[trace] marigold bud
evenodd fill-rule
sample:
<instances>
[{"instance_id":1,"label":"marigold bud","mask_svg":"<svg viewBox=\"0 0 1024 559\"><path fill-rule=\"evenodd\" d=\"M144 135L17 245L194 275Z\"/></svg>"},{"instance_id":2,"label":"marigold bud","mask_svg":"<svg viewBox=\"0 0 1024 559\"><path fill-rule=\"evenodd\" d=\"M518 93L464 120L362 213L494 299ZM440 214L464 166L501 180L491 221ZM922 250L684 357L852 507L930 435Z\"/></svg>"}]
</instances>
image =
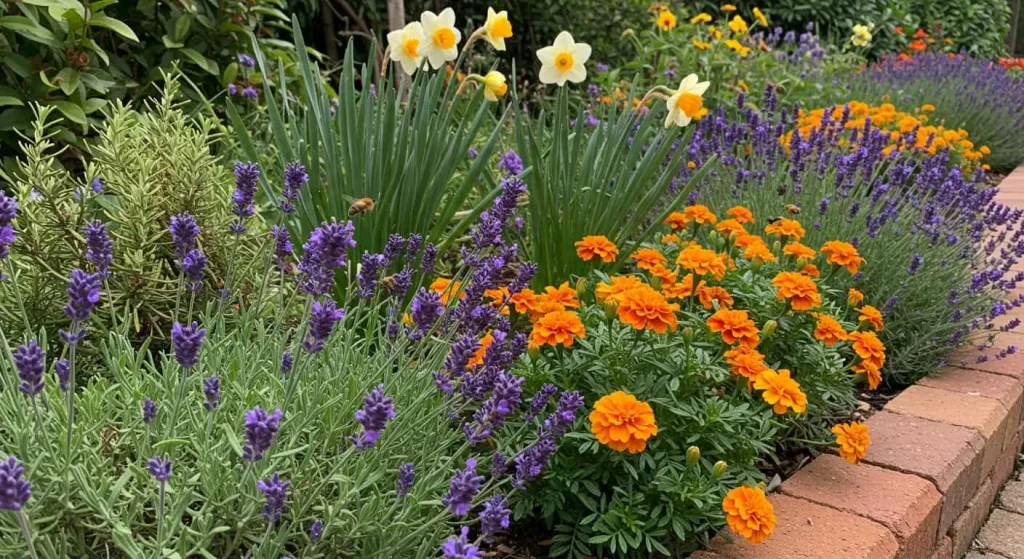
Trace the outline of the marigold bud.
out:
<instances>
[{"instance_id":1,"label":"marigold bud","mask_svg":"<svg viewBox=\"0 0 1024 559\"><path fill-rule=\"evenodd\" d=\"M719 460L715 463L712 470L712 475L713 479L720 479L726 472L728 468L727 462Z\"/></svg>"},{"instance_id":2,"label":"marigold bud","mask_svg":"<svg viewBox=\"0 0 1024 559\"><path fill-rule=\"evenodd\" d=\"M689 465L695 465L699 462L701 453L699 448L695 446L690 446L687 450L686 458Z\"/></svg>"},{"instance_id":3,"label":"marigold bud","mask_svg":"<svg viewBox=\"0 0 1024 559\"><path fill-rule=\"evenodd\" d=\"M576 289L578 296L584 295L588 286L588 282L585 277L581 277L577 280L575 289Z\"/></svg>"},{"instance_id":4,"label":"marigold bud","mask_svg":"<svg viewBox=\"0 0 1024 559\"><path fill-rule=\"evenodd\" d=\"M528 349L528 355L529 355L531 359L536 360L539 356L540 352L540 348L535 346L530 346Z\"/></svg>"},{"instance_id":5,"label":"marigold bud","mask_svg":"<svg viewBox=\"0 0 1024 559\"><path fill-rule=\"evenodd\" d=\"M682 331L682 335L684 340L688 343L692 342L694 332L692 327L686 326Z\"/></svg>"},{"instance_id":6,"label":"marigold bud","mask_svg":"<svg viewBox=\"0 0 1024 559\"><path fill-rule=\"evenodd\" d=\"M633 29L631 28L626 28L622 33L621 37L623 38L627 38L633 36L635 33Z\"/></svg>"},{"instance_id":7,"label":"marigold bud","mask_svg":"<svg viewBox=\"0 0 1024 559\"><path fill-rule=\"evenodd\" d=\"M607 319L613 319L617 314L617 306L616 302L609 299L606 299L602 304Z\"/></svg>"},{"instance_id":8,"label":"marigold bud","mask_svg":"<svg viewBox=\"0 0 1024 559\"><path fill-rule=\"evenodd\" d=\"M781 245L780 241L776 240L773 244L772 248L773 252L778 253L781 249Z\"/></svg>"},{"instance_id":9,"label":"marigold bud","mask_svg":"<svg viewBox=\"0 0 1024 559\"><path fill-rule=\"evenodd\" d=\"M762 329L762 337L768 337L776 331L778 324L776 320L772 319L767 321L764 325Z\"/></svg>"}]
</instances>

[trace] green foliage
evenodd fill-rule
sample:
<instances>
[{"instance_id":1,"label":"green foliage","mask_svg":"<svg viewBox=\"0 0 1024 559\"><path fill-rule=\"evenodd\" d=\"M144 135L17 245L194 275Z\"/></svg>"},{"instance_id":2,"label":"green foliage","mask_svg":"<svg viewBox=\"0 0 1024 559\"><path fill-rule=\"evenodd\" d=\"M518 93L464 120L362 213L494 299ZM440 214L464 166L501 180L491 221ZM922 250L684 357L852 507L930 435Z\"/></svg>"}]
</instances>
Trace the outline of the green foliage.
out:
<instances>
[{"instance_id":1,"label":"green foliage","mask_svg":"<svg viewBox=\"0 0 1024 559\"><path fill-rule=\"evenodd\" d=\"M934 30L938 25L943 36L952 40L951 49L956 52L965 51L977 57L991 57L1004 54L1007 50L1006 39L1010 27L1011 3L1001 0L911 0L910 11L919 22L919 26L927 30Z\"/></svg>"},{"instance_id":2,"label":"green foliage","mask_svg":"<svg viewBox=\"0 0 1024 559\"><path fill-rule=\"evenodd\" d=\"M170 216L186 211L193 214L202 230L198 243L209 260L206 272L209 289L198 292L199 305L212 298L231 265L228 247L229 193L234 181L223 160L210 152L219 145L215 121L204 117L188 118L182 111L177 80L170 79L159 102L148 102L143 112L116 101L92 148L95 158L84 177L77 177L53 162L64 152L53 140L59 125L50 107L43 107L23 147L25 155L7 177L22 208L18 221L18 239L11 252L22 297L34 328L45 327L54 340L57 328L66 326L61 308L65 301L66 274L72 267L81 266L84 243L81 232L85 224L97 218L108 224L114 246L114 258L100 319L92 324L103 328L112 323L124 326L130 339L140 341L152 336L159 340L167 336L175 309L178 289L178 271L167 228ZM23 331L17 308L4 304L0 310L0 324L6 332ZM254 243L250 237L242 240L238 257L251 257ZM15 283L2 282L0 288L4 300L14 300ZM259 270L239 265L235 277L250 278ZM102 180L103 192L95 193L91 186L94 177Z\"/></svg>"},{"instance_id":3,"label":"green foliage","mask_svg":"<svg viewBox=\"0 0 1024 559\"><path fill-rule=\"evenodd\" d=\"M64 123L55 129L54 141L73 145L79 153L88 150L81 138L97 127L105 110L114 100L136 99L155 92L164 72L179 64L199 97L213 94L235 80L240 71L235 56L248 48L250 32L256 33L263 48L286 61L295 56L291 44L274 38L277 28L287 29L284 0L259 0L254 3L238 0L159 3L151 0L122 5L113 0L85 3L75 0L32 0L14 3L0 22L0 145L12 148L17 145L17 132L31 131L33 115L30 105L36 102L53 107L64 116ZM259 76L248 78L258 83Z\"/></svg>"}]
</instances>

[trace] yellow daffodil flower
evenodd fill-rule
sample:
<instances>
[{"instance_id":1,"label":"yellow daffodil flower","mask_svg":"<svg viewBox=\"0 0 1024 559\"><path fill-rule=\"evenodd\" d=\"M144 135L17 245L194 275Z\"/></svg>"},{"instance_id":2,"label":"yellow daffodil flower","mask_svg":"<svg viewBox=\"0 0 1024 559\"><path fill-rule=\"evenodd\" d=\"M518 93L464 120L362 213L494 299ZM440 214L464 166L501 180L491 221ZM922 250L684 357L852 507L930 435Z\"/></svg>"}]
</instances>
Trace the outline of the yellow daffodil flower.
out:
<instances>
[{"instance_id":1,"label":"yellow daffodil flower","mask_svg":"<svg viewBox=\"0 0 1024 559\"><path fill-rule=\"evenodd\" d=\"M585 63L590 58L592 50L589 44L581 43L576 43L569 32L563 31L556 38L553 45L539 49L536 54L542 65L539 75L540 83L563 86L565 82L580 83L586 79L586 73Z\"/></svg>"},{"instance_id":2,"label":"yellow daffodil flower","mask_svg":"<svg viewBox=\"0 0 1024 559\"><path fill-rule=\"evenodd\" d=\"M424 41L423 29L420 22L411 22L401 29L390 32L387 36L390 60L399 63L407 74L412 75L421 65L423 58L422 49Z\"/></svg>"},{"instance_id":3,"label":"yellow daffodil flower","mask_svg":"<svg viewBox=\"0 0 1024 559\"><path fill-rule=\"evenodd\" d=\"M505 39L513 37L513 32L512 27L508 17L507 11L495 12L492 8L488 7L487 18L483 27L483 36L491 45L497 51L506 51Z\"/></svg>"},{"instance_id":4,"label":"yellow daffodil flower","mask_svg":"<svg viewBox=\"0 0 1024 559\"><path fill-rule=\"evenodd\" d=\"M507 92L508 86L506 82L506 78L501 72L495 71L489 71L483 79L484 93L485 99L492 102L496 102L499 98L504 96Z\"/></svg>"},{"instance_id":5,"label":"yellow daffodil flower","mask_svg":"<svg viewBox=\"0 0 1024 559\"><path fill-rule=\"evenodd\" d=\"M697 74L690 74L683 79L678 89L666 101L668 112L665 122L666 127L674 126L687 126L694 118L699 116L703 107L703 96L711 82L700 82Z\"/></svg>"},{"instance_id":6,"label":"yellow daffodil flower","mask_svg":"<svg viewBox=\"0 0 1024 559\"><path fill-rule=\"evenodd\" d=\"M452 8L446 8L439 15L426 10L421 16L421 22L425 41L420 49L421 54L426 57L433 68L438 69L444 66L446 62L454 60L458 57L458 44L461 40L461 33L455 26L455 14Z\"/></svg>"}]
</instances>

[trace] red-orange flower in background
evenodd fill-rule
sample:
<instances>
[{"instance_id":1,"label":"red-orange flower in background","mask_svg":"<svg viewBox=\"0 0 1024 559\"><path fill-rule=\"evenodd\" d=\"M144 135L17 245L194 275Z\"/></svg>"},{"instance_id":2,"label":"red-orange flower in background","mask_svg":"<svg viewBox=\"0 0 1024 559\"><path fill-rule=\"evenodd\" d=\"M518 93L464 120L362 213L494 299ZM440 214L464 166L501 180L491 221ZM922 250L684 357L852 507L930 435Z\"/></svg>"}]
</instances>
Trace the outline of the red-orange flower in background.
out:
<instances>
[{"instance_id":1,"label":"red-orange flower in background","mask_svg":"<svg viewBox=\"0 0 1024 559\"><path fill-rule=\"evenodd\" d=\"M783 249L784 254L792 256L798 260L802 258L809 259L816 257L816 250L797 241L795 241L786 245Z\"/></svg>"},{"instance_id":2,"label":"red-orange flower in background","mask_svg":"<svg viewBox=\"0 0 1024 559\"><path fill-rule=\"evenodd\" d=\"M706 206L698 204L694 204L683 209L683 214L687 221L693 221L699 224L712 224L716 222L717 218L713 212Z\"/></svg>"},{"instance_id":3,"label":"red-orange flower in background","mask_svg":"<svg viewBox=\"0 0 1024 559\"><path fill-rule=\"evenodd\" d=\"M693 294L694 275L692 273L687 275L680 281L662 285L662 293L666 298L673 299L680 299L688 297Z\"/></svg>"},{"instance_id":4,"label":"red-orange flower in background","mask_svg":"<svg viewBox=\"0 0 1024 559\"><path fill-rule=\"evenodd\" d=\"M466 368L467 370L482 364L488 348L491 346L494 341L494 337L492 332L488 331L483 338L480 339L480 346L467 363Z\"/></svg>"},{"instance_id":5,"label":"red-orange flower in background","mask_svg":"<svg viewBox=\"0 0 1024 559\"><path fill-rule=\"evenodd\" d=\"M575 338L585 338L585 327L576 313L569 311L555 311L542 315L533 326L529 339L529 347L536 348L545 345L556 346L560 344L566 347L571 347Z\"/></svg>"},{"instance_id":6,"label":"red-orange flower in background","mask_svg":"<svg viewBox=\"0 0 1024 559\"><path fill-rule=\"evenodd\" d=\"M454 281L448 278L438 277L429 286L431 290L439 294L442 304L447 305L458 292L459 299L465 298L465 294L461 289L462 285L460 281Z\"/></svg>"},{"instance_id":7,"label":"red-orange flower in background","mask_svg":"<svg viewBox=\"0 0 1024 559\"><path fill-rule=\"evenodd\" d=\"M819 306L822 300L816 285L812 279L798 272L780 272L772 281L772 285L777 288L777 298L781 300L788 300L793 310L804 311Z\"/></svg>"},{"instance_id":8,"label":"red-orange flower in background","mask_svg":"<svg viewBox=\"0 0 1024 559\"><path fill-rule=\"evenodd\" d=\"M746 310L719 309L706 320L711 332L721 333L724 342L730 345L738 343L743 346L751 348L755 347L759 341L759 332L755 324L750 318Z\"/></svg>"},{"instance_id":9,"label":"red-orange flower in background","mask_svg":"<svg viewBox=\"0 0 1024 559\"><path fill-rule=\"evenodd\" d=\"M870 305L866 305L858 309L860 323L861 322L865 322L871 325L876 331L880 331L884 330L884 324L881 312L876 308Z\"/></svg>"},{"instance_id":10,"label":"red-orange flower in background","mask_svg":"<svg viewBox=\"0 0 1024 559\"><path fill-rule=\"evenodd\" d=\"M733 206L726 211L726 213L737 221L742 224L747 223L755 223L755 219L753 213L747 208L743 206Z\"/></svg>"},{"instance_id":11,"label":"red-orange flower in background","mask_svg":"<svg viewBox=\"0 0 1024 559\"><path fill-rule=\"evenodd\" d=\"M763 490L758 487L741 486L730 490L723 500L722 508L726 515L727 523L732 530L746 539L753 544L759 544L772 534L776 525L776 518L772 504L767 499Z\"/></svg>"},{"instance_id":12,"label":"red-orange flower in background","mask_svg":"<svg viewBox=\"0 0 1024 559\"><path fill-rule=\"evenodd\" d=\"M681 240L679 236L673 233L674 234L666 234L661 237L660 242L664 244L679 244Z\"/></svg>"},{"instance_id":13,"label":"red-orange flower in background","mask_svg":"<svg viewBox=\"0 0 1024 559\"><path fill-rule=\"evenodd\" d=\"M866 454L866 450L870 443L870 438L868 432L868 426L860 422L852 422L834 425L831 430L835 434L840 456L853 464L857 464L865 458Z\"/></svg>"},{"instance_id":14,"label":"red-orange flower in background","mask_svg":"<svg viewBox=\"0 0 1024 559\"><path fill-rule=\"evenodd\" d=\"M704 308L709 310L713 308L713 302L717 301L719 308L731 308L734 303L734 300L725 288L718 286L707 286L703 281L698 285L696 293L699 299Z\"/></svg>"},{"instance_id":15,"label":"red-orange flower in background","mask_svg":"<svg viewBox=\"0 0 1024 559\"><path fill-rule=\"evenodd\" d=\"M665 264L668 260L660 251L650 248L641 248L633 252L630 256L631 259L637 262L637 267L644 270L652 270L655 266Z\"/></svg>"},{"instance_id":16,"label":"red-orange flower in background","mask_svg":"<svg viewBox=\"0 0 1024 559\"><path fill-rule=\"evenodd\" d=\"M641 452L646 448L647 440L658 433L654 412L648 403L637 399L633 396L622 391L616 391L601 398L594 404L594 408L590 414L591 430L600 443L618 451Z\"/></svg>"},{"instance_id":17,"label":"red-orange flower in background","mask_svg":"<svg viewBox=\"0 0 1024 559\"><path fill-rule=\"evenodd\" d=\"M684 214L680 212L673 212L665 219L664 223L670 226L671 230L678 231L687 229L688 225L688 220Z\"/></svg>"},{"instance_id":18,"label":"red-orange flower in background","mask_svg":"<svg viewBox=\"0 0 1024 559\"><path fill-rule=\"evenodd\" d=\"M848 272L852 274L856 274L860 265L866 261L859 254L858 249L851 244L843 241L832 240L825 243L820 250L821 253L827 255L827 261L832 264L840 266L845 266Z\"/></svg>"},{"instance_id":19,"label":"red-orange flower in background","mask_svg":"<svg viewBox=\"0 0 1024 559\"><path fill-rule=\"evenodd\" d=\"M686 269L691 271L697 276L701 276L709 274L713 274L716 278L721 279L725 274L725 262L721 255L712 250L706 249L695 243L684 248L677 257L676 263Z\"/></svg>"},{"instance_id":20,"label":"red-orange flower in background","mask_svg":"<svg viewBox=\"0 0 1024 559\"><path fill-rule=\"evenodd\" d=\"M629 325L638 330L649 329L663 335L668 330L677 328L677 317L675 313L681 308L675 303L669 303L662 294L647 285L625 291L617 309L618 318L624 323Z\"/></svg>"},{"instance_id":21,"label":"red-orange flower in background","mask_svg":"<svg viewBox=\"0 0 1024 559\"><path fill-rule=\"evenodd\" d=\"M568 282L563 282L560 286L556 287L550 286L545 287L545 293L538 295L538 303L540 304L552 302L560 304L567 308L575 308L579 307L576 290L570 287Z\"/></svg>"},{"instance_id":22,"label":"red-orange flower in background","mask_svg":"<svg viewBox=\"0 0 1024 559\"><path fill-rule=\"evenodd\" d=\"M585 261L589 261L596 257L600 258L602 262L607 263L614 262L618 254L618 247L604 236L591 235L583 237L583 239L575 243L578 256Z\"/></svg>"},{"instance_id":23,"label":"red-orange flower in background","mask_svg":"<svg viewBox=\"0 0 1024 559\"><path fill-rule=\"evenodd\" d=\"M826 346L831 346L840 341L844 341L848 339L848 334L839 322L834 318L825 314L816 314L817 324L813 334L816 339L824 342Z\"/></svg>"},{"instance_id":24,"label":"red-orange flower in background","mask_svg":"<svg viewBox=\"0 0 1024 559\"><path fill-rule=\"evenodd\" d=\"M788 237L794 240L799 240L807 233L799 222L795 220L787 218L779 218L765 227L765 232L769 234L774 234L783 237Z\"/></svg>"},{"instance_id":25,"label":"red-orange flower in background","mask_svg":"<svg viewBox=\"0 0 1024 559\"><path fill-rule=\"evenodd\" d=\"M773 411L777 414L785 414L789 408L798 413L806 412L807 398L796 381L791 378L789 370L785 369L774 370L766 369L754 380L754 389L763 390L762 397L764 401L773 407Z\"/></svg>"},{"instance_id":26,"label":"red-orange flower in background","mask_svg":"<svg viewBox=\"0 0 1024 559\"><path fill-rule=\"evenodd\" d=\"M730 366L732 373L746 378L752 381L756 379L760 373L769 368L764 362L764 355L759 352L755 349L742 346L738 346L725 352L724 357L726 361Z\"/></svg>"},{"instance_id":27,"label":"red-orange flower in background","mask_svg":"<svg viewBox=\"0 0 1024 559\"><path fill-rule=\"evenodd\" d=\"M610 278L611 284L602 282L597 285L595 289L595 294L597 301L602 303L609 301L615 304L621 302L623 294L627 291L638 287L647 286L638 276L629 275L627 276L613 276Z\"/></svg>"}]
</instances>

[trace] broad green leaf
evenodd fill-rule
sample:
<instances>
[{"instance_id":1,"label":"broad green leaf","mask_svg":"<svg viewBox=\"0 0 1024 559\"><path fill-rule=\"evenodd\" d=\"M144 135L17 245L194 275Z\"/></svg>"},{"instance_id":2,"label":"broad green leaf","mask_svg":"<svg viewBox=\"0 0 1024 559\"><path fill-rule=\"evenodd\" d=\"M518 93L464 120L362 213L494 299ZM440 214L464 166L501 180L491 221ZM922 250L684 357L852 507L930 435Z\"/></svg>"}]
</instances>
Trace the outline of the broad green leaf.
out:
<instances>
[{"instance_id":1,"label":"broad green leaf","mask_svg":"<svg viewBox=\"0 0 1024 559\"><path fill-rule=\"evenodd\" d=\"M17 53L8 53L1 57L0 56L0 61L20 77L27 78L35 72L33 65L29 59Z\"/></svg>"},{"instance_id":2,"label":"broad green leaf","mask_svg":"<svg viewBox=\"0 0 1024 559\"><path fill-rule=\"evenodd\" d=\"M65 116L71 121L78 124L87 125L87 118L83 108L69 101L59 100L55 100L46 103L55 107Z\"/></svg>"},{"instance_id":3,"label":"broad green leaf","mask_svg":"<svg viewBox=\"0 0 1024 559\"><path fill-rule=\"evenodd\" d=\"M183 14L178 17L174 23L174 27L173 38L178 42L184 41L190 29L192 18L185 14Z\"/></svg>"},{"instance_id":4,"label":"broad green leaf","mask_svg":"<svg viewBox=\"0 0 1024 559\"><path fill-rule=\"evenodd\" d=\"M4 28L12 30L22 35L31 40L59 48L59 43L55 35L48 29L42 26L38 23L24 16L4 16L0 18L0 28Z\"/></svg>"},{"instance_id":5,"label":"broad green leaf","mask_svg":"<svg viewBox=\"0 0 1024 559\"><path fill-rule=\"evenodd\" d=\"M23 106L24 104L21 100L15 97L7 96L0 96L0 106Z\"/></svg>"},{"instance_id":6,"label":"broad green leaf","mask_svg":"<svg viewBox=\"0 0 1024 559\"><path fill-rule=\"evenodd\" d=\"M222 85L226 86L229 84L234 82L239 72L239 64L236 62L232 62L226 67L224 71L221 79Z\"/></svg>"},{"instance_id":7,"label":"broad green leaf","mask_svg":"<svg viewBox=\"0 0 1024 559\"><path fill-rule=\"evenodd\" d=\"M218 66L216 62L204 56L197 51L191 48L183 48L179 51L193 62L208 72L215 75L219 74Z\"/></svg>"},{"instance_id":8,"label":"broad green leaf","mask_svg":"<svg viewBox=\"0 0 1024 559\"><path fill-rule=\"evenodd\" d=\"M117 19L104 15L95 15L89 21L89 25L91 26L106 28L125 37L138 43L139 39L131 28L123 22Z\"/></svg>"},{"instance_id":9,"label":"broad green leaf","mask_svg":"<svg viewBox=\"0 0 1024 559\"><path fill-rule=\"evenodd\" d=\"M184 43L173 39L168 35L164 35L160 37L166 49L176 49L184 47Z\"/></svg>"},{"instance_id":10,"label":"broad green leaf","mask_svg":"<svg viewBox=\"0 0 1024 559\"><path fill-rule=\"evenodd\" d=\"M108 101L102 98L94 98L96 97L87 99L83 104L84 111L87 115L97 111L103 108L107 105Z\"/></svg>"},{"instance_id":11,"label":"broad green leaf","mask_svg":"<svg viewBox=\"0 0 1024 559\"><path fill-rule=\"evenodd\" d=\"M70 96L78 89L79 83L79 72L71 68L63 68L58 74L55 79L55 81L65 95Z\"/></svg>"},{"instance_id":12,"label":"broad green leaf","mask_svg":"<svg viewBox=\"0 0 1024 559\"><path fill-rule=\"evenodd\" d=\"M117 0L98 0L100 1L90 3L90 10L94 15L104 8L117 2Z\"/></svg>"}]
</instances>

